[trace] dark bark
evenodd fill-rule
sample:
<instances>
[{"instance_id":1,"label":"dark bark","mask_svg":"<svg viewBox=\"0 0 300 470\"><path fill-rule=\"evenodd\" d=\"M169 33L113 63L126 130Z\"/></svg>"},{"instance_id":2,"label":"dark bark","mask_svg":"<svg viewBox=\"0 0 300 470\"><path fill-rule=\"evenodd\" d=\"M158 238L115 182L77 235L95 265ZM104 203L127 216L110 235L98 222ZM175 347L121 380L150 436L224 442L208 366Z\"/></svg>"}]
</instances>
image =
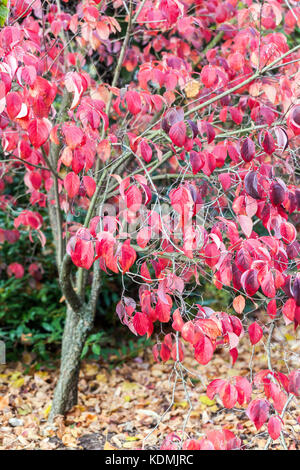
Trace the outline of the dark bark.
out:
<instances>
[{"instance_id":1,"label":"dark bark","mask_svg":"<svg viewBox=\"0 0 300 470\"><path fill-rule=\"evenodd\" d=\"M64 414L75 405L77 404L77 389L80 366L80 360L82 351L89 332L93 325L92 319L88 320L84 318L84 311L80 315L72 310L71 306L67 306L67 312L66 321L62 343L61 362L59 378L55 390L51 411L48 419L52 421L55 416L59 414Z\"/></svg>"},{"instance_id":2,"label":"dark bark","mask_svg":"<svg viewBox=\"0 0 300 470\"><path fill-rule=\"evenodd\" d=\"M62 344L60 374L55 390L51 410L49 416L49 421L53 421L54 417L59 414L64 414L77 404L78 392L78 380L80 368L81 356L84 345L89 333L93 327L97 300L101 285L100 280L100 270L97 262L94 266L94 272L89 302L85 303L78 296L72 287L71 278L71 261L69 256L66 254L62 265L60 278L62 289L68 301L67 311Z\"/></svg>"}]
</instances>

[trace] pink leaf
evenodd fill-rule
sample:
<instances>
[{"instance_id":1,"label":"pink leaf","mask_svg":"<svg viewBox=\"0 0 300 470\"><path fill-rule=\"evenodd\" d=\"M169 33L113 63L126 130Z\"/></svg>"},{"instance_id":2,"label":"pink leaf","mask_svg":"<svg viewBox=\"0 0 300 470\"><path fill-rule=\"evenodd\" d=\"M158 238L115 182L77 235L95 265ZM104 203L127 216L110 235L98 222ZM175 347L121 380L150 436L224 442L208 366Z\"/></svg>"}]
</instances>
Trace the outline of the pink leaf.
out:
<instances>
[{"instance_id":1,"label":"pink leaf","mask_svg":"<svg viewBox=\"0 0 300 470\"><path fill-rule=\"evenodd\" d=\"M259 326L257 322L253 322L248 328L248 331L251 343L254 345L258 343L263 336L263 331L261 327Z\"/></svg>"},{"instance_id":2,"label":"pink leaf","mask_svg":"<svg viewBox=\"0 0 300 470\"><path fill-rule=\"evenodd\" d=\"M279 416L271 416L268 422L268 432L271 438L274 440L278 439L278 438L280 435L282 427L282 422Z\"/></svg>"},{"instance_id":3,"label":"pink leaf","mask_svg":"<svg viewBox=\"0 0 300 470\"><path fill-rule=\"evenodd\" d=\"M252 401L251 401L246 412L248 417L255 425L257 430L259 430L268 419L269 415L269 412L270 404L267 400L263 399L256 399Z\"/></svg>"}]
</instances>

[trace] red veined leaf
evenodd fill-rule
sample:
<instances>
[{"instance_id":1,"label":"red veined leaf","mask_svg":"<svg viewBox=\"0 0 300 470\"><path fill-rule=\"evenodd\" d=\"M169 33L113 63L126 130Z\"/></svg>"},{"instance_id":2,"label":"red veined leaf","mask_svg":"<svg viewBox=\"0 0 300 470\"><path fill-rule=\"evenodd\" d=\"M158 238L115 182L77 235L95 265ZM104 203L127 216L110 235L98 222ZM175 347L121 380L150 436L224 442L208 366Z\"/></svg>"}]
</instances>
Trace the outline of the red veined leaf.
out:
<instances>
[{"instance_id":1,"label":"red veined leaf","mask_svg":"<svg viewBox=\"0 0 300 470\"><path fill-rule=\"evenodd\" d=\"M300 133L300 105L295 105L290 111L287 120L287 126L291 128L295 135L299 135Z\"/></svg>"},{"instance_id":2,"label":"red veined leaf","mask_svg":"<svg viewBox=\"0 0 300 470\"><path fill-rule=\"evenodd\" d=\"M268 303L267 308L267 312L270 317L270 318L274 319L276 317L277 311L276 301L277 300L273 299Z\"/></svg>"},{"instance_id":3,"label":"red veined leaf","mask_svg":"<svg viewBox=\"0 0 300 470\"><path fill-rule=\"evenodd\" d=\"M132 185L125 193L126 197L126 204L127 208L135 212L138 211L142 203L142 194L140 189L136 185Z\"/></svg>"},{"instance_id":4,"label":"red veined leaf","mask_svg":"<svg viewBox=\"0 0 300 470\"><path fill-rule=\"evenodd\" d=\"M142 107L141 97L140 96L138 92L134 91L127 91L125 97L127 103L128 109L131 113L135 115L139 113L141 111Z\"/></svg>"},{"instance_id":5,"label":"red veined leaf","mask_svg":"<svg viewBox=\"0 0 300 470\"><path fill-rule=\"evenodd\" d=\"M280 206L283 202L285 200L286 194L286 190L285 185L279 182L275 182L271 184L270 199L271 201L274 206Z\"/></svg>"},{"instance_id":6,"label":"red veined leaf","mask_svg":"<svg viewBox=\"0 0 300 470\"><path fill-rule=\"evenodd\" d=\"M31 144L36 148L38 148L42 146L47 140L49 136L51 126L49 121L45 119L34 119L32 120L31 120L28 126L28 133Z\"/></svg>"},{"instance_id":7,"label":"red veined leaf","mask_svg":"<svg viewBox=\"0 0 300 470\"><path fill-rule=\"evenodd\" d=\"M270 417L268 423L268 432L271 438L274 440L278 439L278 438L280 435L282 427L282 422L280 417L278 416L274 416L274 415Z\"/></svg>"},{"instance_id":8,"label":"red veined leaf","mask_svg":"<svg viewBox=\"0 0 300 470\"><path fill-rule=\"evenodd\" d=\"M140 144L140 146L141 156L142 156L146 163L148 163L151 161L152 157L152 150L149 144L144 140L142 140Z\"/></svg>"},{"instance_id":9,"label":"red veined leaf","mask_svg":"<svg viewBox=\"0 0 300 470\"><path fill-rule=\"evenodd\" d=\"M83 183L86 190L88 196L91 197L92 197L94 193L96 188L96 184L95 180L91 177L86 175L87 176L83 176Z\"/></svg>"},{"instance_id":10,"label":"red veined leaf","mask_svg":"<svg viewBox=\"0 0 300 470\"><path fill-rule=\"evenodd\" d=\"M270 298L274 298L276 294L276 291L274 281L274 277L271 271L267 271L263 276L261 282L261 288L263 292L266 296Z\"/></svg>"},{"instance_id":11,"label":"red veined leaf","mask_svg":"<svg viewBox=\"0 0 300 470\"><path fill-rule=\"evenodd\" d=\"M244 181L245 187L245 189L248 195L257 200L261 198L258 189L258 182L257 175L255 171L252 171L248 173L247 174Z\"/></svg>"},{"instance_id":12,"label":"red veined leaf","mask_svg":"<svg viewBox=\"0 0 300 470\"><path fill-rule=\"evenodd\" d=\"M69 172L66 176L64 180L64 187L68 194L69 198L71 198L75 197L78 193L80 186L80 177L73 172Z\"/></svg>"},{"instance_id":13,"label":"red veined leaf","mask_svg":"<svg viewBox=\"0 0 300 470\"><path fill-rule=\"evenodd\" d=\"M220 399L221 399L224 406L228 409L229 409L233 408L237 401L238 395L236 388L231 384L227 381L221 388L219 392Z\"/></svg>"},{"instance_id":14,"label":"red veined leaf","mask_svg":"<svg viewBox=\"0 0 300 470\"><path fill-rule=\"evenodd\" d=\"M256 427L258 431L268 419L269 415L269 412L270 404L267 400L263 399L256 399L252 401L251 402L248 407L246 412L249 419L253 422Z\"/></svg>"},{"instance_id":15,"label":"red veined leaf","mask_svg":"<svg viewBox=\"0 0 300 470\"><path fill-rule=\"evenodd\" d=\"M74 124L70 123L64 123L62 126L62 131L65 136L66 143L69 148L73 150L77 147L80 146L83 140L84 136L84 134L82 130Z\"/></svg>"},{"instance_id":16,"label":"red veined leaf","mask_svg":"<svg viewBox=\"0 0 300 470\"><path fill-rule=\"evenodd\" d=\"M235 382L235 386L237 390L238 394L237 402L241 405L245 402L245 403L249 402L251 397L252 391L252 387L249 381L244 377L236 376L235 378L234 376Z\"/></svg>"},{"instance_id":17,"label":"red veined leaf","mask_svg":"<svg viewBox=\"0 0 300 470\"><path fill-rule=\"evenodd\" d=\"M205 87L209 88L213 86L217 80L217 73L215 67L214 67L210 65L205 65L202 69L200 76L200 78Z\"/></svg>"},{"instance_id":18,"label":"red veined leaf","mask_svg":"<svg viewBox=\"0 0 300 470\"><path fill-rule=\"evenodd\" d=\"M289 392L298 397L300 396L300 369L298 369L291 372L288 377L289 382L288 389Z\"/></svg>"},{"instance_id":19,"label":"red veined leaf","mask_svg":"<svg viewBox=\"0 0 300 470\"><path fill-rule=\"evenodd\" d=\"M211 339L214 340L218 337L221 336L222 332L219 325L218 326L217 322L211 319L200 319L196 321L196 324L200 329L203 333Z\"/></svg>"},{"instance_id":20,"label":"red veined leaf","mask_svg":"<svg viewBox=\"0 0 300 470\"><path fill-rule=\"evenodd\" d=\"M207 337L203 335L195 346L195 358L200 364L204 365L208 363L212 358L214 350L214 347L211 340Z\"/></svg>"},{"instance_id":21,"label":"red veined leaf","mask_svg":"<svg viewBox=\"0 0 300 470\"><path fill-rule=\"evenodd\" d=\"M165 303L159 298L158 297L157 303L155 307L155 312L159 321L163 323L165 323L169 322L172 305L172 300L170 296L166 294L166 297L167 303Z\"/></svg>"},{"instance_id":22,"label":"red veined leaf","mask_svg":"<svg viewBox=\"0 0 300 470\"><path fill-rule=\"evenodd\" d=\"M259 288L259 284L258 280L257 271L253 269L249 269L242 274L241 278L241 282L244 289L247 294L251 297L256 293Z\"/></svg>"},{"instance_id":23,"label":"red veined leaf","mask_svg":"<svg viewBox=\"0 0 300 470\"><path fill-rule=\"evenodd\" d=\"M184 322L181 316L180 311L181 310L177 309L173 312L173 319L172 328L176 331L181 331L184 325Z\"/></svg>"},{"instance_id":24,"label":"red veined leaf","mask_svg":"<svg viewBox=\"0 0 300 470\"><path fill-rule=\"evenodd\" d=\"M126 240L123 244L121 248L121 253L118 260L122 270L123 274L127 272L131 267L134 263L136 259L136 253L134 249L130 244L130 240Z\"/></svg>"},{"instance_id":25,"label":"red veined leaf","mask_svg":"<svg viewBox=\"0 0 300 470\"><path fill-rule=\"evenodd\" d=\"M251 138L246 138L243 142L241 148L241 155L243 159L245 162L249 162L252 161L255 156L255 145Z\"/></svg>"},{"instance_id":26,"label":"red veined leaf","mask_svg":"<svg viewBox=\"0 0 300 470\"><path fill-rule=\"evenodd\" d=\"M221 184L224 191L227 191L231 186L231 177L230 173L221 173L223 174L219 174L218 179Z\"/></svg>"},{"instance_id":27,"label":"red veined leaf","mask_svg":"<svg viewBox=\"0 0 300 470\"><path fill-rule=\"evenodd\" d=\"M288 320L293 321L294 321L295 314L296 308L296 303L294 299L292 298L287 300L282 308L282 312L283 314Z\"/></svg>"},{"instance_id":28,"label":"red veined leaf","mask_svg":"<svg viewBox=\"0 0 300 470\"><path fill-rule=\"evenodd\" d=\"M137 333L138 334L142 336L146 334L149 330L149 323L151 323L149 319L146 314L139 312L138 312L134 315L133 320L133 325Z\"/></svg>"},{"instance_id":29,"label":"red veined leaf","mask_svg":"<svg viewBox=\"0 0 300 470\"><path fill-rule=\"evenodd\" d=\"M263 331L261 327L259 326L257 322L253 322L248 328L249 337L252 344L253 345L257 344L263 336Z\"/></svg>"},{"instance_id":30,"label":"red veined leaf","mask_svg":"<svg viewBox=\"0 0 300 470\"><path fill-rule=\"evenodd\" d=\"M183 147L184 144L186 139L186 124L182 121L181 121L172 125L169 132L169 136L173 143L175 145L179 147Z\"/></svg>"},{"instance_id":31,"label":"red veined leaf","mask_svg":"<svg viewBox=\"0 0 300 470\"><path fill-rule=\"evenodd\" d=\"M192 344L194 343L195 327L193 322L191 321L187 321L183 326L181 330L181 334L184 340Z\"/></svg>"},{"instance_id":32,"label":"red veined leaf","mask_svg":"<svg viewBox=\"0 0 300 470\"><path fill-rule=\"evenodd\" d=\"M291 223L287 222L282 222L280 226L280 233L282 237L282 239L285 243L289 244L295 241L297 233L296 234L296 229Z\"/></svg>"},{"instance_id":33,"label":"red veined leaf","mask_svg":"<svg viewBox=\"0 0 300 470\"><path fill-rule=\"evenodd\" d=\"M275 143L272 135L267 131L266 130L262 144L263 148L266 153L270 155L275 151Z\"/></svg>"},{"instance_id":34,"label":"red veined leaf","mask_svg":"<svg viewBox=\"0 0 300 470\"><path fill-rule=\"evenodd\" d=\"M192 168L193 173L194 175L198 173L203 166L204 163L202 157L201 158L202 154L200 152L196 152L192 150L190 153L190 160Z\"/></svg>"},{"instance_id":35,"label":"red veined leaf","mask_svg":"<svg viewBox=\"0 0 300 470\"><path fill-rule=\"evenodd\" d=\"M22 104L22 99L19 93L15 92L11 92L6 95L6 100L7 112L9 116L10 119L13 120L17 117L21 110Z\"/></svg>"},{"instance_id":36,"label":"red veined leaf","mask_svg":"<svg viewBox=\"0 0 300 470\"><path fill-rule=\"evenodd\" d=\"M207 387L206 393L209 399L212 400L214 399L215 395L219 393L220 389L226 384L226 381L222 379L216 379L209 383L209 384Z\"/></svg>"},{"instance_id":37,"label":"red veined leaf","mask_svg":"<svg viewBox=\"0 0 300 470\"><path fill-rule=\"evenodd\" d=\"M82 268L88 269L92 266L94 259L94 245L91 239L91 235L87 229L80 229L75 236L70 239L67 246L67 251L75 265Z\"/></svg>"},{"instance_id":38,"label":"red veined leaf","mask_svg":"<svg viewBox=\"0 0 300 470\"><path fill-rule=\"evenodd\" d=\"M164 343L162 343L161 346L160 352L160 356L163 362L165 362L169 360L171 355L171 351L169 347Z\"/></svg>"}]
</instances>

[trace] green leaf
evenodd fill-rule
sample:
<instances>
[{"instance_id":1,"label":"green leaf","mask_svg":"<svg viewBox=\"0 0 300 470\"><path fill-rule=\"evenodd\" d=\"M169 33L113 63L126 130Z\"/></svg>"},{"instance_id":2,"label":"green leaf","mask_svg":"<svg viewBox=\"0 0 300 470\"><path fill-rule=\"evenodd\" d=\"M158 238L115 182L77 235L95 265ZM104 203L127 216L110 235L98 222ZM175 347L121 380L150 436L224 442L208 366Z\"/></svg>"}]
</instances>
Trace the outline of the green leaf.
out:
<instances>
[{"instance_id":1,"label":"green leaf","mask_svg":"<svg viewBox=\"0 0 300 470\"><path fill-rule=\"evenodd\" d=\"M0 26L2 26L4 25L8 15L9 10L8 9L5 5L1 4L0 5Z\"/></svg>"}]
</instances>

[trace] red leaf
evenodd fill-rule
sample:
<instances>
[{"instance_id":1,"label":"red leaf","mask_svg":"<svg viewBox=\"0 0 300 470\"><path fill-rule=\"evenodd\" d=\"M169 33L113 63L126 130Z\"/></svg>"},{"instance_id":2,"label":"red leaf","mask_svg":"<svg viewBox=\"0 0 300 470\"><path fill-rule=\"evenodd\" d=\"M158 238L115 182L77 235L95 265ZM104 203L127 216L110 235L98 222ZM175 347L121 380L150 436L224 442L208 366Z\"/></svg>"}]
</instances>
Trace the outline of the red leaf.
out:
<instances>
[{"instance_id":1,"label":"red leaf","mask_svg":"<svg viewBox=\"0 0 300 470\"><path fill-rule=\"evenodd\" d=\"M181 331L184 325L184 322L181 316L180 311L181 310L177 309L173 312L173 319L172 328L176 331Z\"/></svg>"},{"instance_id":2,"label":"red leaf","mask_svg":"<svg viewBox=\"0 0 300 470\"><path fill-rule=\"evenodd\" d=\"M86 229L82 229L77 232L76 236L72 237L69 241L67 247L67 251L71 258L73 262L76 266L88 269L92 266L94 259L94 247L93 243L90 239L90 232Z\"/></svg>"},{"instance_id":3,"label":"red leaf","mask_svg":"<svg viewBox=\"0 0 300 470\"><path fill-rule=\"evenodd\" d=\"M253 322L248 328L248 331L251 343L254 345L258 343L263 336L263 331L261 327L259 326L257 322Z\"/></svg>"},{"instance_id":4,"label":"red leaf","mask_svg":"<svg viewBox=\"0 0 300 470\"><path fill-rule=\"evenodd\" d=\"M265 134L262 144L263 147L265 152L270 155L275 151L275 143L273 138L271 134L267 131Z\"/></svg>"},{"instance_id":5,"label":"red leaf","mask_svg":"<svg viewBox=\"0 0 300 470\"><path fill-rule=\"evenodd\" d=\"M231 186L231 178L230 173L223 173L218 176L218 179L221 184L224 191L227 191Z\"/></svg>"},{"instance_id":6,"label":"red leaf","mask_svg":"<svg viewBox=\"0 0 300 470\"><path fill-rule=\"evenodd\" d=\"M237 401L238 394L236 389L233 385L228 382L226 382L222 387L219 392L219 395L221 399L224 406L228 409L229 409L233 408Z\"/></svg>"},{"instance_id":7,"label":"red leaf","mask_svg":"<svg viewBox=\"0 0 300 470\"><path fill-rule=\"evenodd\" d=\"M298 369L296 370L291 372L288 377L289 382L288 391L294 395L298 397L300 396L300 369Z\"/></svg>"},{"instance_id":8,"label":"red leaf","mask_svg":"<svg viewBox=\"0 0 300 470\"><path fill-rule=\"evenodd\" d=\"M271 271L268 271L268 272L264 274L262 279L261 282L261 287L263 292L266 296L270 298L274 298L276 294L276 291L274 283L274 279L273 275Z\"/></svg>"},{"instance_id":9,"label":"red leaf","mask_svg":"<svg viewBox=\"0 0 300 470\"><path fill-rule=\"evenodd\" d=\"M193 174L197 174L203 166L204 163L202 158L201 157L202 154L200 152L196 152L192 150L190 153L190 160L192 168Z\"/></svg>"},{"instance_id":10,"label":"red leaf","mask_svg":"<svg viewBox=\"0 0 300 470\"><path fill-rule=\"evenodd\" d=\"M257 430L259 430L268 419L269 415L269 412L270 404L267 400L263 399L256 399L252 401L251 401L246 412L248 417L255 425Z\"/></svg>"},{"instance_id":11,"label":"red leaf","mask_svg":"<svg viewBox=\"0 0 300 470\"><path fill-rule=\"evenodd\" d=\"M252 391L252 387L248 380L244 377L236 376L238 377L234 377L235 381L235 386L237 390L238 394L238 402L241 406L245 401L246 403L250 401Z\"/></svg>"},{"instance_id":12,"label":"red leaf","mask_svg":"<svg viewBox=\"0 0 300 470\"><path fill-rule=\"evenodd\" d=\"M15 263L11 263L7 268L7 273L10 278L13 275L18 279L23 277L24 275L24 269L22 265L20 263L14 262Z\"/></svg>"},{"instance_id":13,"label":"red leaf","mask_svg":"<svg viewBox=\"0 0 300 470\"><path fill-rule=\"evenodd\" d=\"M128 109L131 113L135 115L139 113L140 112L142 108L142 104L140 96L138 92L134 91L128 91L126 94L126 98L125 98L127 103Z\"/></svg>"},{"instance_id":14,"label":"red leaf","mask_svg":"<svg viewBox=\"0 0 300 470\"><path fill-rule=\"evenodd\" d=\"M216 70L213 66L207 65L205 65L202 69L200 76L200 78L203 84L208 88L212 87L217 80L217 74Z\"/></svg>"},{"instance_id":15,"label":"red leaf","mask_svg":"<svg viewBox=\"0 0 300 470\"><path fill-rule=\"evenodd\" d=\"M6 98L7 112L9 116L10 119L14 120L20 112L21 111L22 103L22 99L19 93L13 92L7 94Z\"/></svg>"},{"instance_id":16,"label":"red leaf","mask_svg":"<svg viewBox=\"0 0 300 470\"><path fill-rule=\"evenodd\" d=\"M282 427L282 422L279 416L273 416L275 415L271 416L268 422L268 432L271 438L274 440L278 439L278 438L280 435Z\"/></svg>"},{"instance_id":17,"label":"red leaf","mask_svg":"<svg viewBox=\"0 0 300 470\"><path fill-rule=\"evenodd\" d=\"M95 191L96 187L96 183L92 177L88 176L83 176L83 183L86 190L88 196L91 197L92 197Z\"/></svg>"},{"instance_id":18,"label":"red leaf","mask_svg":"<svg viewBox=\"0 0 300 470\"><path fill-rule=\"evenodd\" d=\"M126 202L127 208L134 212L139 210L140 207L142 203L142 194L140 190L136 185L132 185L126 192Z\"/></svg>"},{"instance_id":19,"label":"red leaf","mask_svg":"<svg viewBox=\"0 0 300 470\"><path fill-rule=\"evenodd\" d=\"M283 314L288 320L293 321L294 321L296 307L296 303L294 299L293 298L289 298L285 303L282 309L282 312Z\"/></svg>"},{"instance_id":20,"label":"red leaf","mask_svg":"<svg viewBox=\"0 0 300 470\"><path fill-rule=\"evenodd\" d=\"M69 198L71 198L75 197L78 193L80 186L80 178L73 172L69 172L66 176L64 180L64 187L68 194Z\"/></svg>"},{"instance_id":21,"label":"red leaf","mask_svg":"<svg viewBox=\"0 0 300 470\"><path fill-rule=\"evenodd\" d=\"M241 155L242 157L245 162L249 162L252 161L255 155L255 145L253 141L249 138L246 138L243 143L241 147Z\"/></svg>"},{"instance_id":22,"label":"red leaf","mask_svg":"<svg viewBox=\"0 0 300 470\"><path fill-rule=\"evenodd\" d=\"M206 393L209 399L212 400L213 400L216 394L219 393L220 390L226 382L225 380L221 379L216 379L209 383L209 384L207 387Z\"/></svg>"},{"instance_id":23,"label":"red leaf","mask_svg":"<svg viewBox=\"0 0 300 470\"><path fill-rule=\"evenodd\" d=\"M159 297L155 308L155 312L159 321L163 323L165 323L169 322L172 305L172 300L170 296L166 294L166 298L168 303L164 303Z\"/></svg>"},{"instance_id":24,"label":"red leaf","mask_svg":"<svg viewBox=\"0 0 300 470\"><path fill-rule=\"evenodd\" d=\"M204 365L208 363L212 358L214 350L214 347L211 340L207 337L203 336L198 342L195 346L195 358L200 364Z\"/></svg>"},{"instance_id":25,"label":"red leaf","mask_svg":"<svg viewBox=\"0 0 300 470\"><path fill-rule=\"evenodd\" d=\"M65 136L65 138L67 146L73 150L77 147L80 146L83 140L84 136L83 131L74 124L66 123L65 122L62 126L62 131Z\"/></svg>"},{"instance_id":26,"label":"red leaf","mask_svg":"<svg viewBox=\"0 0 300 470\"><path fill-rule=\"evenodd\" d=\"M131 267L134 263L136 259L136 253L134 249L130 246L130 240L126 240L123 244L121 250L121 254L118 260L122 270L123 274L127 272Z\"/></svg>"},{"instance_id":27,"label":"red leaf","mask_svg":"<svg viewBox=\"0 0 300 470\"><path fill-rule=\"evenodd\" d=\"M28 133L31 144L36 148L38 148L42 146L47 140L49 136L51 126L49 122L50 121L48 121L44 119L34 119L32 120L31 120L28 126Z\"/></svg>"},{"instance_id":28,"label":"red leaf","mask_svg":"<svg viewBox=\"0 0 300 470\"><path fill-rule=\"evenodd\" d=\"M169 136L175 146L181 147L184 145L186 138L186 126L184 122L180 121L172 125L169 132Z\"/></svg>"},{"instance_id":29,"label":"red leaf","mask_svg":"<svg viewBox=\"0 0 300 470\"><path fill-rule=\"evenodd\" d=\"M241 283L247 295L252 296L256 293L259 288L259 284L258 280L257 271L253 269L249 269L242 274L241 279Z\"/></svg>"},{"instance_id":30,"label":"red leaf","mask_svg":"<svg viewBox=\"0 0 300 470\"><path fill-rule=\"evenodd\" d=\"M149 319L146 314L139 312L138 312L134 315L133 320L133 325L137 333L138 334L142 336L144 335L148 332L149 328Z\"/></svg>"}]
</instances>

